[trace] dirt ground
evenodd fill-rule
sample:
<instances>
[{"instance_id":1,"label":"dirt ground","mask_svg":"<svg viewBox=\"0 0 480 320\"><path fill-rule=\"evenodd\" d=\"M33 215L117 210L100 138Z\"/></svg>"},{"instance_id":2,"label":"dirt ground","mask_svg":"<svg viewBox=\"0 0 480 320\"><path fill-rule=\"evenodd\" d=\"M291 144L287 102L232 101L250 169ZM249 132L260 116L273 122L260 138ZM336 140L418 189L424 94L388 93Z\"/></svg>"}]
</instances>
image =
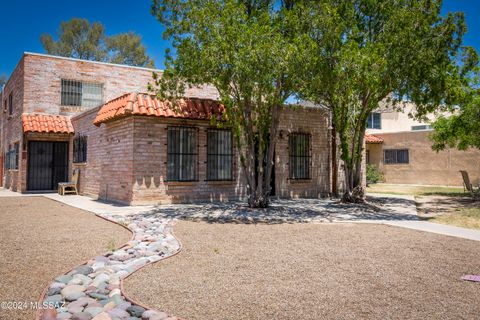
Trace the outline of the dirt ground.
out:
<instances>
[{"instance_id":1,"label":"dirt ground","mask_svg":"<svg viewBox=\"0 0 480 320\"><path fill-rule=\"evenodd\" d=\"M96 255L104 253L114 244L118 246L132 238L130 232L119 226L101 219L90 213L41 197L0 197L0 302L37 302L42 291L53 279L69 269ZM6 310L9 308L3 304L0 310L0 319L16 320L33 319L36 311L29 307L24 310Z\"/></svg>"},{"instance_id":2,"label":"dirt ground","mask_svg":"<svg viewBox=\"0 0 480 320\"><path fill-rule=\"evenodd\" d=\"M461 209L467 209L480 208L480 201L475 201L472 197L444 196L439 196L433 195L431 196L418 196L415 198L417 205L417 209L420 216L432 216L439 215L454 211Z\"/></svg>"},{"instance_id":3,"label":"dirt ground","mask_svg":"<svg viewBox=\"0 0 480 320\"><path fill-rule=\"evenodd\" d=\"M478 242L389 226L370 224L292 224L270 225L216 224L181 221L174 228L174 232L184 245L183 251L177 256L149 266L134 274L125 281L125 290L129 295L150 306L189 320L200 319L469 319L478 318L480 311L480 284L459 280L463 274L480 274L480 247Z\"/></svg>"}]
</instances>

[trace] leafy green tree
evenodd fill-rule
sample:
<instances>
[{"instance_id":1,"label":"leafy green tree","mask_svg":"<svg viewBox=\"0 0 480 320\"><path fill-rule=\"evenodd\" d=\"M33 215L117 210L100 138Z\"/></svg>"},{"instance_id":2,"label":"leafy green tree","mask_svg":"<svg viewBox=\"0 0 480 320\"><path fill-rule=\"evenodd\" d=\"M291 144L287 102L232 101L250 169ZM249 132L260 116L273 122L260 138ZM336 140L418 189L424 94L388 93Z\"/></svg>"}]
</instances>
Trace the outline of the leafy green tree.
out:
<instances>
[{"instance_id":1,"label":"leafy green tree","mask_svg":"<svg viewBox=\"0 0 480 320\"><path fill-rule=\"evenodd\" d=\"M61 22L60 28L58 32L58 41L55 41L51 34L43 34L40 39L45 50L50 54L87 60L104 61L107 55L105 50L104 43L105 32L104 27L101 23L97 22L90 24L87 19L74 18L67 22Z\"/></svg>"},{"instance_id":2,"label":"leafy green tree","mask_svg":"<svg viewBox=\"0 0 480 320\"><path fill-rule=\"evenodd\" d=\"M0 88L2 88L5 83L6 85L7 79L7 75L3 73L1 74L0 75Z\"/></svg>"},{"instance_id":3,"label":"leafy green tree","mask_svg":"<svg viewBox=\"0 0 480 320\"><path fill-rule=\"evenodd\" d=\"M333 126L340 138L341 159L344 163L346 190L342 199L347 202L363 202L362 181L362 157L368 114L379 107L380 102L385 101L398 109L402 109L404 101L408 100L416 103L419 118L441 106L455 105L462 97L460 88L466 86L465 75L476 63L476 56L472 48L462 48L462 38L466 30L464 15L460 13L450 13L445 16L440 15L442 0L398 0L352 0L348 1L330 0L319 0L311 3L304 13L310 24L309 31L311 41L306 45L311 51L309 63L304 68L304 81L301 91L304 97L331 109ZM463 59L463 64L457 63Z\"/></svg>"},{"instance_id":4,"label":"leafy green tree","mask_svg":"<svg viewBox=\"0 0 480 320\"><path fill-rule=\"evenodd\" d=\"M454 110L454 114L448 117L442 116L439 118L432 124L434 131L431 136L433 143L432 148L437 151L443 150L448 147L453 148L455 147L460 150L466 150L469 148L475 148L480 149L480 95L477 93L470 102Z\"/></svg>"},{"instance_id":5,"label":"leafy green tree","mask_svg":"<svg viewBox=\"0 0 480 320\"><path fill-rule=\"evenodd\" d=\"M86 19L74 18L69 21L61 23L58 33L58 40L54 40L52 35L48 34L43 34L40 38L42 44L46 52L50 54L81 59L106 62L126 64L134 66L150 67L154 67L153 60L146 54L146 50L141 41L141 37L131 32L110 36L106 36L103 24L96 22L91 23Z\"/></svg>"},{"instance_id":6,"label":"leafy green tree","mask_svg":"<svg viewBox=\"0 0 480 320\"><path fill-rule=\"evenodd\" d=\"M167 27L163 37L171 40L176 52L174 57L167 52L166 69L162 76L157 78L156 83L157 92L160 97L174 99L182 95L187 86L206 84L211 84L218 90L221 102L226 106L225 124L232 128L240 155L241 165L247 182L248 202L250 207L266 207L271 189L270 184L280 110L291 95L295 93L295 83L300 65L305 61L302 35L297 28L301 19L301 11L297 7L298 1L236 0L201 0L195 1L179 0L154 0L151 12Z\"/></svg>"},{"instance_id":7,"label":"leafy green tree","mask_svg":"<svg viewBox=\"0 0 480 320\"><path fill-rule=\"evenodd\" d=\"M154 64L153 62L146 53L146 48L142 44L142 39L140 35L137 35L132 32L115 35L106 38L106 46L110 57L109 62L136 66L141 66L153 68Z\"/></svg>"}]
</instances>

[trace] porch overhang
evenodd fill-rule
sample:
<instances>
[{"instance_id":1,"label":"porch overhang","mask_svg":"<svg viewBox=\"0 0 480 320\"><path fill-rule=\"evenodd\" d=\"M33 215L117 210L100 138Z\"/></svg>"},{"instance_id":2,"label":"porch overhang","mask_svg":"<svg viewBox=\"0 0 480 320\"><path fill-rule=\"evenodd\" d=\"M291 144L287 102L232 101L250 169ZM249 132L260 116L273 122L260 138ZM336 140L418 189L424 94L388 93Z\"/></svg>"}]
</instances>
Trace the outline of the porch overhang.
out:
<instances>
[{"instance_id":1,"label":"porch overhang","mask_svg":"<svg viewBox=\"0 0 480 320\"><path fill-rule=\"evenodd\" d=\"M66 116L59 115L41 114L32 114L24 113L22 116L23 133L44 133L67 134L74 134L74 128L71 122L70 117Z\"/></svg>"},{"instance_id":2,"label":"porch overhang","mask_svg":"<svg viewBox=\"0 0 480 320\"><path fill-rule=\"evenodd\" d=\"M385 141L382 138L374 135L365 135L365 143L368 144L381 144Z\"/></svg>"},{"instance_id":3,"label":"porch overhang","mask_svg":"<svg viewBox=\"0 0 480 320\"><path fill-rule=\"evenodd\" d=\"M209 120L213 118L220 121L225 112L225 107L216 100L199 98L181 98L174 102L166 100L161 100L154 96L147 94L134 92L125 94L106 103L100 108L94 121L94 125L99 126L104 123L125 117L134 115L141 116L149 116L167 118L177 118L197 120Z\"/></svg>"}]
</instances>

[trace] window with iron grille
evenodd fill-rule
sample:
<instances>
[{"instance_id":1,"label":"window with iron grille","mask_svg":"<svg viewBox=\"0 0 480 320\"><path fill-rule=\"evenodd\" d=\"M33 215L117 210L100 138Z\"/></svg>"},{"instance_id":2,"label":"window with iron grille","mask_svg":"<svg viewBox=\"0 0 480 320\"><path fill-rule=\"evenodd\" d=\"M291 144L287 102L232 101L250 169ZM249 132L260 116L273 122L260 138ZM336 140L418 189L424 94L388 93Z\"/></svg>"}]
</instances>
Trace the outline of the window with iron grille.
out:
<instances>
[{"instance_id":1,"label":"window with iron grille","mask_svg":"<svg viewBox=\"0 0 480 320\"><path fill-rule=\"evenodd\" d=\"M409 150L407 149L392 149L388 150L384 150L384 163L387 164L408 164L409 162Z\"/></svg>"},{"instance_id":2,"label":"window with iron grille","mask_svg":"<svg viewBox=\"0 0 480 320\"><path fill-rule=\"evenodd\" d=\"M15 169L18 169L19 167L19 143L17 143L19 142L15 143L14 147L15 159Z\"/></svg>"},{"instance_id":3,"label":"window with iron grille","mask_svg":"<svg viewBox=\"0 0 480 320\"><path fill-rule=\"evenodd\" d=\"M381 129L381 113L375 112L373 112L369 114L367 121L367 128L370 129Z\"/></svg>"},{"instance_id":4,"label":"window with iron grille","mask_svg":"<svg viewBox=\"0 0 480 320\"><path fill-rule=\"evenodd\" d=\"M8 151L4 153L4 160L5 158L4 165L4 169L7 170L10 168L9 157L10 159L9 155L9 151Z\"/></svg>"},{"instance_id":5,"label":"window with iron grille","mask_svg":"<svg viewBox=\"0 0 480 320\"><path fill-rule=\"evenodd\" d=\"M11 145L8 152L6 152L5 159L5 169L10 170L18 170L19 162L19 143L15 143L15 144L12 148Z\"/></svg>"},{"instance_id":6,"label":"window with iron grille","mask_svg":"<svg viewBox=\"0 0 480 320\"><path fill-rule=\"evenodd\" d=\"M289 179L310 179L310 134L300 133L293 133L289 135Z\"/></svg>"},{"instance_id":7,"label":"window with iron grille","mask_svg":"<svg viewBox=\"0 0 480 320\"><path fill-rule=\"evenodd\" d=\"M11 115L13 114L13 98L12 93L10 93L8 99L9 103L8 101L8 114Z\"/></svg>"},{"instance_id":8,"label":"window with iron grille","mask_svg":"<svg viewBox=\"0 0 480 320\"><path fill-rule=\"evenodd\" d=\"M87 162L87 136L81 135L79 135L74 138L73 145L73 159L74 163L83 163Z\"/></svg>"},{"instance_id":9,"label":"window with iron grille","mask_svg":"<svg viewBox=\"0 0 480 320\"><path fill-rule=\"evenodd\" d=\"M207 180L232 180L233 147L232 138L232 132L229 130L209 129L207 132Z\"/></svg>"},{"instance_id":10,"label":"window with iron grille","mask_svg":"<svg viewBox=\"0 0 480 320\"><path fill-rule=\"evenodd\" d=\"M103 104L103 85L98 83L93 83L71 80L65 79L61 79L61 106L75 106L92 107L96 107Z\"/></svg>"},{"instance_id":11,"label":"window with iron grille","mask_svg":"<svg viewBox=\"0 0 480 320\"><path fill-rule=\"evenodd\" d=\"M168 135L167 136L167 181L197 181L197 176L198 152L197 141L198 132L197 128L189 127L172 126L167 128Z\"/></svg>"}]
</instances>

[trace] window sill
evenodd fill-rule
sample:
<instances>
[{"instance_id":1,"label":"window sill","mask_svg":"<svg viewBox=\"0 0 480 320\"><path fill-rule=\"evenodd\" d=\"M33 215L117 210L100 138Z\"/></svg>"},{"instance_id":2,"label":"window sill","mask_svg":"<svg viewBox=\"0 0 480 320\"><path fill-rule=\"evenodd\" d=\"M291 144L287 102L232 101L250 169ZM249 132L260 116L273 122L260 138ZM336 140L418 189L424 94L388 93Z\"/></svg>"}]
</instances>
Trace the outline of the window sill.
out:
<instances>
[{"instance_id":1,"label":"window sill","mask_svg":"<svg viewBox=\"0 0 480 320\"><path fill-rule=\"evenodd\" d=\"M313 179L310 178L306 179L294 179L290 178L286 180L290 181L288 182L293 184L302 183L311 183Z\"/></svg>"},{"instance_id":2,"label":"window sill","mask_svg":"<svg viewBox=\"0 0 480 320\"><path fill-rule=\"evenodd\" d=\"M87 166L87 162L77 162L79 163L73 162L73 165L78 166Z\"/></svg>"},{"instance_id":3,"label":"window sill","mask_svg":"<svg viewBox=\"0 0 480 320\"><path fill-rule=\"evenodd\" d=\"M186 186L195 185L200 181L196 180L194 181L165 181L165 184L172 186Z\"/></svg>"},{"instance_id":4,"label":"window sill","mask_svg":"<svg viewBox=\"0 0 480 320\"><path fill-rule=\"evenodd\" d=\"M229 180L204 180L206 183L216 185L226 185L235 183L235 180L233 179Z\"/></svg>"}]
</instances>

